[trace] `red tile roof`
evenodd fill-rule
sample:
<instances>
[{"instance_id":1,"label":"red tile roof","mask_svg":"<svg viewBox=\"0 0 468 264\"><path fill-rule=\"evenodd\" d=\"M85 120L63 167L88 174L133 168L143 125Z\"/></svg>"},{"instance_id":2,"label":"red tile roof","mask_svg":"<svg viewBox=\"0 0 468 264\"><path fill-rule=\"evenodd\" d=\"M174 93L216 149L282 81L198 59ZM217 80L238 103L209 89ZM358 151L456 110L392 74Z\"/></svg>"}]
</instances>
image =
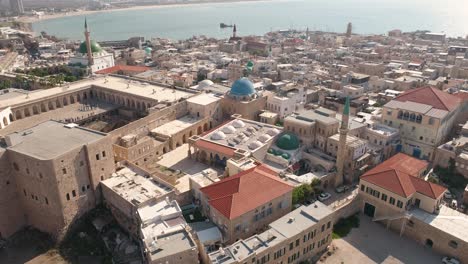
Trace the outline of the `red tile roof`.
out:
<instances>
[{"instance_id":1,"label":"red tile roof","mask_svg":"<svg viewBox=\"0 0 468 264\"><path fill-rule=\"evenodd\" d=\"M420 170L424 169L428 166L427 162L419 160L405 154L399 153L361 176L361 179L406 198L417 192L434 199L438 198L446 191L445 187L426 181L417 177Z\"/></svg>"},{"instance_id":2,"label":"red tile roof","mask_svg":"<svg viewBox=\"0 0 468 264\"><path fill-rule=\"evenodd\" d=\"M282 180L277 175L277 173L262 164L258 166L242 172L238 174L203 188L201 190L207 197L211 206L215 208L228 219L234 219L244 214L270 202L270 201L287 193L292 191L293 187Z\"/></svg>"},{"instance_id":3,"label":"red tile roof","mask_svg":"<svg viewBox=\"0 0 468 264\"><path fill-rule=\"evenodd\" d=\"M460 99L452 95L432 87L424 87L422 88L413 89L407 91L395 98L395 100L403 102L407 101L419 103L433 106L434 108L449 111L451 111L458 107L460 103Z\"/></svg>"},{"instance_id":4,"label":"red tile roof","mask_svg":"<svg viewBox=\"0 0 468 264\"><path fill-rule=\"evenodd\" d=\"M196 141L195 145L199 148L219 153L219 154L223 154L225 156L229 158L234 156L235 149L233 148L222 145L204 140L205 139L201 139L197 141Z\"/></svg>"},{"instance_id":5,"label":"red tile roof","mask_svg":"<svg viewBox=\"0 0 468 264\"><path fill-rule=\"evenodd\" d=\"M115 66L101 70L96 72L98 74L109 74L116 73L120 71L126 72L139 73L145 72L151 69L148 67L143 66L139 66L119 65L115 65Z\"/></svg>"}]
</instances>

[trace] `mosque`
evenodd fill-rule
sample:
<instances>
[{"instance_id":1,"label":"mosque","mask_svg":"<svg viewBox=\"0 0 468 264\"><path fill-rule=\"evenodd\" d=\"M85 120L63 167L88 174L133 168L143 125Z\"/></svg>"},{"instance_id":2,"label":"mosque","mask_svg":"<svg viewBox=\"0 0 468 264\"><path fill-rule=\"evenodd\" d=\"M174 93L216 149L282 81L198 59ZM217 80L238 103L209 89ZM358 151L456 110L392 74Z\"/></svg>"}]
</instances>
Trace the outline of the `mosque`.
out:
<instances>
[{"instance_id":1,"label":"mosque","mask_svg":"<svg viewBox=\"0 0 468 264\"><path fill-rule=\"evenodd\" d=\"M95 73L95 72L115 66L114 58L113 54L110 54L101 48L101 46L95 41L90 39L90 32L88 29L87 22L85 19L85 41L80 44L79 49L75 56L71 58L70 63L72 65L76 65L85 66L89 68L91 73Z\"/></svg>"},{"instance_id":2,"label":"mosque","mask_svg":"<svg viewBox=\"0 0 468 264\"><path fill-rule=\"evenodd\" d=\"M244 118L254 120L258 120L258 117L261 112L266 106L267 96L261 91L257 91L252 82L246 77L239 79L232 84L231 88L224 96L222 101L223 113L228 116L235 114L239 114Z\"/></svg>"}]
</instances>

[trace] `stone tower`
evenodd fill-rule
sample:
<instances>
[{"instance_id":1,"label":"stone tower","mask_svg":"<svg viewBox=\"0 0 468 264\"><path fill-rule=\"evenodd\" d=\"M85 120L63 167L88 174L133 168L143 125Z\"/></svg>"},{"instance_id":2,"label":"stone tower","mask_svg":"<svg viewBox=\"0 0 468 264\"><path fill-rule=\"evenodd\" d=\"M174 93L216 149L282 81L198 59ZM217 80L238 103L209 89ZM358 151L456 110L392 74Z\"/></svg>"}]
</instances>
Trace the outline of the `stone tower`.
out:
<instances>
[{"instance_id":1,"label":"stone tower","mask_svg":"<svg viewBox=\"0 0 468 264\"><path fill-rule=\"evenodd\" d=\"M85 21L85 30L84 35L85 33L85 39L87 50L88 63L88 67L90 67L94 64L93 61L93 56L91 44L90 33L88 29L87 22L86 18Z\"/></svg>"},{"instance_id":2,"label":"stone tower","mask_svg":"<svg viewBox=\"0 0 468 264\"><path fill-rule=\"evenodd\" d=\"M233 29L233 33L232 38L235 39L237 38L237 29L236 24L234 24Z\"/></svg>"},{"instance_id":3,"label":"stone tower","mask_svg":"<svg viewBox=\"0 0 468 264\"><path fill-rule=\"evenodd\" d=\"M349 124L350 108L350 100L347 96L343 112L341 126L339 130L339 142L336 165L337 169L337 173L335 179L335 187L342 186L345 180L344 173L344 168L345 162L347 158L346 148L346 144Z\"/></svg>"},{"instance_id":4,"label":"stone tower","mask_svg":"<svg viewBox=\"0 0 468 264\"><path fill-rule=\"evenodd\" d=\"M348 23L347 27L346 36L348 38L350 38L352 34L352 23Z\"/></svg>"}]
</instances>

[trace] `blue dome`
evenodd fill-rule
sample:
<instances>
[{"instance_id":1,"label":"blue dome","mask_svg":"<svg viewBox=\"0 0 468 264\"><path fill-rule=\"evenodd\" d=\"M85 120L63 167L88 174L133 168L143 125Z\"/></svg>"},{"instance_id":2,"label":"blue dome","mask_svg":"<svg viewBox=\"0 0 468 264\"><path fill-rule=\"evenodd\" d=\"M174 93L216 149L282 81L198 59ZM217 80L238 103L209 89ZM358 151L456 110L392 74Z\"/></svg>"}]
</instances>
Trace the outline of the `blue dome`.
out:
<instances>
[{"instance_id":1,"label":"blue dome","mask_svg":"<svg viewBox=\"0 0 468 264\"><path fill-rule=\"evenodd\" d=\"M255 93L255 91L254 87L252 83L249 79L245 78L242 78L234 82L231 88L230 93L231 95L240 96L247 96L251 95Z\"/></svg>"}]
</instances>

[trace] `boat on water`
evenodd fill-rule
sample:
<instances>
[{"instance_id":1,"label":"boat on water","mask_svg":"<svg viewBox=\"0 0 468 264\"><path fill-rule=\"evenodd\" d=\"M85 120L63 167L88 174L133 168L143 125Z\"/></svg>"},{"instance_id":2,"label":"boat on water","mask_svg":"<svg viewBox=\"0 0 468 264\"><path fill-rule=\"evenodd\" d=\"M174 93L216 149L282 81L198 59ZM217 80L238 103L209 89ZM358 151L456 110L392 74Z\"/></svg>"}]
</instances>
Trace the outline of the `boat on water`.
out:
<instances>
[{"instance_id":1,"label":"boat on water","mask_svg":"<svg viewBox=\"0 0 468 264\"><path fill-rule=\"evenodd\" d=\"M220 28L224 28L233 27L233 25L229 25L224 23L220 23Z\"/></svg>"}]
</instances>

